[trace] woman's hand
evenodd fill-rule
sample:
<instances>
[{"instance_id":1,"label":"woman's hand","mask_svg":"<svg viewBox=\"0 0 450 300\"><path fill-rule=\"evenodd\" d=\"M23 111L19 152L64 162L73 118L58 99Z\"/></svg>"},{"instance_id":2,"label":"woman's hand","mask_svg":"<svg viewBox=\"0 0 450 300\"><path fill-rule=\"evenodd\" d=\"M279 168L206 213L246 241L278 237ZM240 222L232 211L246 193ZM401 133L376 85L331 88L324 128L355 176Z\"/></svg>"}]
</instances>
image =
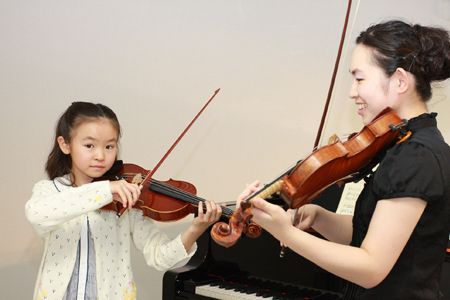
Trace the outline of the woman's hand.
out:
<instances>
[{"instance_id":1,"label":"woman's hand","mask_svg":"<svg viewBox=\"0 0 450 300\"><path fill-rule=\"evenodd\" d=\"M139 198L142 188L142 186L136 184L130 183L124 180L120 180L116 181L110 181L111 192L113 196L113 200L116 201L121 202L124 208L131 208L136 202Z\"/></svg>"},{"instance_id":2,"label":"woman's hand","mask_svg":"<svg viewBox=\"0 0 450 300\"><path fill-rule=\"evenodd\" d=\"M313 204L307 204L297 209L290 209L289 208L288 213L291 217L292 224L296 227L302 230L305 230L310 228L313 227L318 215L318 206Z\"/></svg>"},{"instance_id":3,"label":"woman's hand","mask_svg":"<svg viewBox=\"0 0 450 300\"><path fill-rule=\"evenodd\" d=\"M256 197L251 200L252 206L252 212L253 216L252 220L274 236L282 242L281 238L281 234L285 231L285 229L292 225L291 214L286 211L281 207L277 205L272 204L266 201L261 198Z\"/></svg>"},{"instance_id":4,"label":"woman's hand","mask_svg":"<svg viewBox=\"0 0 450 300\"><path fill-rule=\"evenodd\" d=\"M262 188L261 183L257 180L249 184L248 184L241 194L238 197L236 203L236 208L239 208L242 201L247 198L251 195Z\"/></svg>"}]
</instances>

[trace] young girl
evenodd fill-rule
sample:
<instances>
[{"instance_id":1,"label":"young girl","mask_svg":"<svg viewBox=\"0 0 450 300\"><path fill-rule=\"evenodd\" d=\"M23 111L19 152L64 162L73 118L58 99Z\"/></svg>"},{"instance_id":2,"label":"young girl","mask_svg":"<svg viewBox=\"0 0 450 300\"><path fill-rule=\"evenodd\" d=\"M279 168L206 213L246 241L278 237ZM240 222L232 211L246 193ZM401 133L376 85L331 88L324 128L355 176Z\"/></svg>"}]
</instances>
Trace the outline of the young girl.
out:
<instances>
[{"instance_id":1,"label":"young girl","mask_svg":"<svg viewBox=\"0 0 450 300\"><path fill-rule=\"evenodd\" d=\"M436 126L436 114L427 112L426 102L431 96L430 82L444 80L450 77L450 45L449 34L445 30L417 25L412 26L400 21L390 21L372 26L358 36L352 57L350 70L353 78L350 94L365 125L387 106L393 108L400 117L409 120L406 128L413 133L409 139L390 148L385 155L375 172L365 177L365 186L357 201L353 217L333 213L313 204L302 206L297 213L301 220L297 226L292 225L294 211L287 212L259 198L251 200L254 221L259 224L288 247L328 271L345 279L344 299L440 299L439 280L450 229L450 150ZM238 203L259 188L259 183L255 182L244 191L238 199ZM311 227L328 240L320 239L302 230Z\"/></svg>"},{"instance_id":2,"label":"young girl","mask_svg":"<svg viewBox=\"0 0 450 300\"><path fill-rule=\"evenodd\" d=\"M195 240L214 222L221 216L221 207L212 202L206 202L206 213L200 203L197 216L185 231L172 240L158 230L152 220L143 216L142 210L132 209L141 192L141 187L123 180L115 181L93 181L111 168L117 157L120 132L120 125L114 112L104 105L84 102L74 102L59 119L56 129L55 142L46 164L46 170L50 180L43 180L35 184L32 195L25 208L27 218L38 233L45 241L44 253L40 267L34 295L34 299L136 299L136 289L130 264L130 245L133 241L135 246L142 251L148 264L159 270L164 270L186 263L196 250ZM127 210L119 219L115 212L99 209L114 200L120 201Z\"/></svg>"}]
</instances>

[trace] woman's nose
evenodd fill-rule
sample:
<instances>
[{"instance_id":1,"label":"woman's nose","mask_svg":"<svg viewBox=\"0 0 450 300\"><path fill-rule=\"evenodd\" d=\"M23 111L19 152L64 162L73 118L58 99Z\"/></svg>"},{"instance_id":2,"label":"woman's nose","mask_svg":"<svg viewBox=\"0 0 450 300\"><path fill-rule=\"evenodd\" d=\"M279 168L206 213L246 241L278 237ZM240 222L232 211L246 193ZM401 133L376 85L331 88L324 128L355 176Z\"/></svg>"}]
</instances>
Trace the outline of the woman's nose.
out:
<instances>
[{"instance_id":1,"label":"woman's nose","mask_svg":"<svg viewBox=\"0 0 450 300\"><path fill-rule=\"evenodd\" d=\"M352 100L356 99L358 95L357 90L357 83L354 79L353 81L350 88L349 94L349 98Z\"/></svg>"}]
</instances>

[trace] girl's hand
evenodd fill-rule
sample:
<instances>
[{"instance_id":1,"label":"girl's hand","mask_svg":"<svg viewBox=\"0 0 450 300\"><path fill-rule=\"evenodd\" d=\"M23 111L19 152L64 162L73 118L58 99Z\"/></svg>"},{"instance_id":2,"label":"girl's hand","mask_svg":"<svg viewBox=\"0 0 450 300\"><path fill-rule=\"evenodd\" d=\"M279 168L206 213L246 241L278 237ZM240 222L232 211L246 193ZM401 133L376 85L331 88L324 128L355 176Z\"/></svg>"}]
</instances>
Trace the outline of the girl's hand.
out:
<instances>
[{"instance_id":1,"label":"girl's hand","mask_svg":"<svg viewBox=\"0 0 450 300\"><path fill-rule=\"evenodd\" d=\"M143 187L136 184L130 183L124 180L119 180L117 181L110 181L111 192L113 196L113 200L121 202L124 208L131 208L136 202L139 198L142 188Z\"/></svg>"},{"instance_id":2,"label":"girl's hand","mask_svg":"<svg viewBox=\"0 0 450 300\"><path fill-rule=\"evenodd\" d=\"M248 185L244 190L238 197L236 203L236 208L238 208L240 207L240 203L249 196L262 188L261 183L257 180Z\"/></svg>"},{"instance_id":3,"label":"girl's hand","mask_svg":"<svg viewBox=\"0 0 450 300\"><path fill-rule=\"evenodd\" d=\"M204 202L200 201L198 207L198 213L197 217L195 217L192 223L193 226L199 228L202 232L207 228L214 223L218 221L222 213L222 211L221 206L212 201L206 201ZM204 207L206 207L206 211L204 211Z\"/></svg>"},{"instance_id":4,"label":"girl's hand","mask_svg":"<svg viewBox=\"0 0 450 300\"><path fill-rule=\"evenodd\" d=\"M222 213L221 206L211 201L207 201L203 202L199 202L198 207L198 215L193 220L191 224L181 235L181 240L187 252L190 252L193 245L196 241L203 233L209 226L218 221ZM204 207L206 207L206 211L204 211Z\"/></svg>"}]
</instances>

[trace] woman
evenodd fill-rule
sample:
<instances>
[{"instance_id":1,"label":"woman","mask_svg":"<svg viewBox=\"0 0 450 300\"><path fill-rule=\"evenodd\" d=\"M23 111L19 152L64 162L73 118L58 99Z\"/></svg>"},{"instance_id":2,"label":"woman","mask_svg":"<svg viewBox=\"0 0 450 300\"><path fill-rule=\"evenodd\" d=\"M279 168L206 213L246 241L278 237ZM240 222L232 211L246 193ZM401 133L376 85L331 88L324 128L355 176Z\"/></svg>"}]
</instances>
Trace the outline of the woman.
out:
<instances>
[{"instance_id":1,"label":"woman","mask_svg":"<svg viewBox=\"0 0 450 300\"><path fill-rule=\"evenodd\" d=\"M436 113L428 113L426 102L431 98L431 82L444 80L450 77L450 41L448 32L442 29L409 24L395 20L371 26L357 37L350 68L353 79L350 95L364 124L369 124L385 107L390 107L403 119L409 120L407 127L413 133L409 139L388 149L377 170L365 178L365 186L357 201L353 217L335 214L313 204L302 206L298 212L301 220L297 226L292 225L293 211L288 212L259 198L251 199L253 220L294 251L328 271L346 280L344 299L440 299L439 280L450 228L450 150L436 126ZM238 203L250 194L259 189L259 183L255 182L246 189L238 199ZM302 231L310 226L328 240L321 239Z\"/></svg>"}]
</instances>

